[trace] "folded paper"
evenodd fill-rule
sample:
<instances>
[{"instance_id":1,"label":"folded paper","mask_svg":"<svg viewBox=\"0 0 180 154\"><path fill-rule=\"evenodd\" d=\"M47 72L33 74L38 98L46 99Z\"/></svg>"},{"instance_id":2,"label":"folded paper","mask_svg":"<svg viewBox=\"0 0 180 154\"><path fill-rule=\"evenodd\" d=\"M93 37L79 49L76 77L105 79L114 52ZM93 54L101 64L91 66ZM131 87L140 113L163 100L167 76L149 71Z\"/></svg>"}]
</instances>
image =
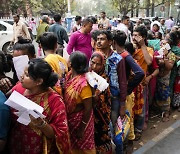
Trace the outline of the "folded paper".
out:
<instances>
[{"instance_id":1,"label":"folded paper","mask_svg":"<svg viewBox=\"0 0 180 154\"><path fill-rule=\"evenodd\" d=\"M21 123L25 125L28 125L31 121L30 117L28 116L31 115L35 118L40 118L38 117L45 118L45 116L41 113L43 112L43 108L37 104L30 100L25 97L16 91L13 91L13 93L11 95L5 103L7 105L17 110L18 111L14 113L19 117L17 120L20 124Z\"/></svg>"}]
</instances>

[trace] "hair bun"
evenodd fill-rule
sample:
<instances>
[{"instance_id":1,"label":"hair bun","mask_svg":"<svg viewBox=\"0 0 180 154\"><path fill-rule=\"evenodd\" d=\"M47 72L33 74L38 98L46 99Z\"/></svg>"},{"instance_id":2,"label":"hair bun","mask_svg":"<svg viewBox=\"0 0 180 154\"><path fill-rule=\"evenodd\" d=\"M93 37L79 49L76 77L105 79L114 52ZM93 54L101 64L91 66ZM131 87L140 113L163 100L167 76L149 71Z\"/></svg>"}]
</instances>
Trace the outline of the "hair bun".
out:
<instances>
[{"instance_id":1,"label":"hair bun","mask_svg":"<svg viewBox=\"0 0 180 154\"><path fill-rule=\"evenodd\" d=\"M51 87L55 86L56 82L57 84L58 79L58 75L56 73L52 72L49 77L46 84L48 87Z\"/></svg>"}]
</instances>

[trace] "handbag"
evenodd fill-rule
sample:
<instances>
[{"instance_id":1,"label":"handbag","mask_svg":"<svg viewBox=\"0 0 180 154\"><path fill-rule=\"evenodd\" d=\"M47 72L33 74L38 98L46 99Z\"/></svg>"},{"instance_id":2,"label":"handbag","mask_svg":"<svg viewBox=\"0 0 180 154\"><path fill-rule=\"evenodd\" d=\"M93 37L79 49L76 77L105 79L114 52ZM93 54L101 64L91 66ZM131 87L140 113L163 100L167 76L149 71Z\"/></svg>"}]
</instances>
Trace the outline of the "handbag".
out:
<instances>
[{"instance_id":1,"label":"handbag","mask_svg":"<svg viewBox=\"0 0 180 154\"><path fill-rule=\"evenodd\" d=\"M130 128L130 115L128 111L126 111L126 113L123 119L121 119L120 115L117 120L115 130L115 134L114 141L115 145L119 145L124 143L123 142L126 138L129 132Z\"/></svg>"}]
</instances>

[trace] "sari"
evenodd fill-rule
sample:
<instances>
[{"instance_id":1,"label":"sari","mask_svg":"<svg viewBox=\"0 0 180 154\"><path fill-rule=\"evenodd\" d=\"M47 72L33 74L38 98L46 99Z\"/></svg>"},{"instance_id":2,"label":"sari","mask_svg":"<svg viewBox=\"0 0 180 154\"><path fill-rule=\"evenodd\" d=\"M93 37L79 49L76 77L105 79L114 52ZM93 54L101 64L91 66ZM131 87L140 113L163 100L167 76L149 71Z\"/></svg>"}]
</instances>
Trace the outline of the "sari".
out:
<instances>
[{"instance_id":1,"label":"sari","mask_svg":"<svg viewBox=\"0 0 180 154\"><path fill-rule=\"evenodd\" d=\"M169 111L170 109L170 104L171 100L170 95L171 97L170 92L171 92L170 87L170 78L171 70L167 75L163 76L158 76L157 79L157 84L156 91L155 95L156 101L155 105L159 107L160 108L162 112ZM171 52L169 52L167 56L168 59L174 61L175 61L176 57L175 59L175 54ZM164 67L160 67L160 72L163 72L165 68Z\"/></svg>"},{"instance_id":2,"label":"sari","mask_svg":"<svg viewBox=\"0 0 180 154\"><path fill-rule=\"evenodd\" d=\"M72 150L73 154L95 154L95 150L94 133L94 124L93 109L91 112L90 118L88 122L84 131L84 135L82 139L78 139L76 135L76 133L78 130L82 121L83 115L83 109L78 112L74 112L75 108L76 110L77 105L81 103L78 100L85 87L89 86L86 79L85 74L81 75L78 75L71 79L71 71L67 74L65 84L64 102L65 102L68 119L68 123L69 127L70 135ZM90 95L85 98L82 98L82 100L93 96L91 91Z\"/></svg>"},{"instance_id":3,"label":"sari","mask_svg":"<svg viewBox=\"0 0 180 154\"><path fill-rule=\"evenodd\" d=\"M105 154L109 152L110 153L112 153L112 148L111 139L109 123L110 124L111 106L111 97L110 90L109 88L104 91L100 93L98 89L96 89L95 93L97 93L98 97L98 99L97 100L93 100L94 108L93 106L94 115L95 121L94 119L95 135L95 140L96 150L97 154ZM105 73L104 73L100 76L106 79L107 77Z\"/></svg>"},{"instance_id":4,"label":"sari","mask_svg":"<svg viewBox=\"0 0 180 154\"><path fill-rule=\"evenodd\" d=\"M16 121L17 117L14 113L13 115L13 111L12 109L12 114L13 126L10 132L10 136L8 145L10 150L10 154L67 154L71 153L70 149L70 143L68 130L67 119L65 108L65 106L63 102L61 97L54 91L50 88L46 92L39 94L24 96L26 97L44 108L43 114L46 116L45 120L53 129L55 134L55 138L54 139L50 139L45 136L40 130L32 125L24 126L26 125L21 124ZM23 88L21 83L19 83L11 90L15 90L18 92L23 95L26 89Z\"/></svg>"},{"instance_id":5,"label":"sari","mask_svg":"<svg viewBox=\"0 0 180 154\"><path fill-rule=\"evenodd\" d=\"M174 90L172 89L174 89L174 85L178 70L177 65L177 63L175 63L171 71L170 80L169 87L170 85L170 92L171 98L172 98L174 94ZM173 46L171 49L171 50L176 56L180 56L180 47L176 46Z\"/></svg>"},{"instance_id":6,"label":"sari","mask_svg":"<svg viewBox=\"0 0 180 154\"><path fill-rule=\"evenodd\" d=\"M143 97L145 93L146 94L148 93L146 92L145 92L145 88L142 83L143 81L135 88L134 92L135 98L135 104L133 109L134 113L138 115L142 114L143 110L144 103L149 103L145 101ZM144 58L143 52L142 49L137 49L134 54L133 56L135 60L136 60L139 65L143 70L145 74L145 76L147 75L148 71L148 66ZM154 52L152 48L147 47L147 50L151 57L152 56L153 58L153 52Z\"/></svg>"},{"instance_id":7,"label":"sari","mask_svg":"<svg viewBox=\"0 0 180 154\"><path fill-rule=\"evenodd\" d=\"M172 103L173 107L180 107L180 66L178 66L177 76L176 77L174 87L174 93Z\"/></svg>"}]
</instances>

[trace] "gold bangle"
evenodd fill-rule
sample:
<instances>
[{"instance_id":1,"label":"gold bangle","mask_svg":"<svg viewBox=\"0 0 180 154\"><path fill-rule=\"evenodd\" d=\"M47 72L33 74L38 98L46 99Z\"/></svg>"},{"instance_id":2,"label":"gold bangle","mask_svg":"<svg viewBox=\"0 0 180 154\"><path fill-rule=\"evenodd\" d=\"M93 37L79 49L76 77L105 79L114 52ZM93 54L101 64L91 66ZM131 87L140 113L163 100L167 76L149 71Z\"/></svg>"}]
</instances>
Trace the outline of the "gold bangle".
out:
<instances>
[{"instance_id":1,"label":"gold bangle","mask_svg":"<svg viewBox=\"0 0 180 154\"><path fill-rule=\"evenodd\" d=\"M83 121L82 122L85 126L87 123Z\"/></svg>"}]
</instances>

